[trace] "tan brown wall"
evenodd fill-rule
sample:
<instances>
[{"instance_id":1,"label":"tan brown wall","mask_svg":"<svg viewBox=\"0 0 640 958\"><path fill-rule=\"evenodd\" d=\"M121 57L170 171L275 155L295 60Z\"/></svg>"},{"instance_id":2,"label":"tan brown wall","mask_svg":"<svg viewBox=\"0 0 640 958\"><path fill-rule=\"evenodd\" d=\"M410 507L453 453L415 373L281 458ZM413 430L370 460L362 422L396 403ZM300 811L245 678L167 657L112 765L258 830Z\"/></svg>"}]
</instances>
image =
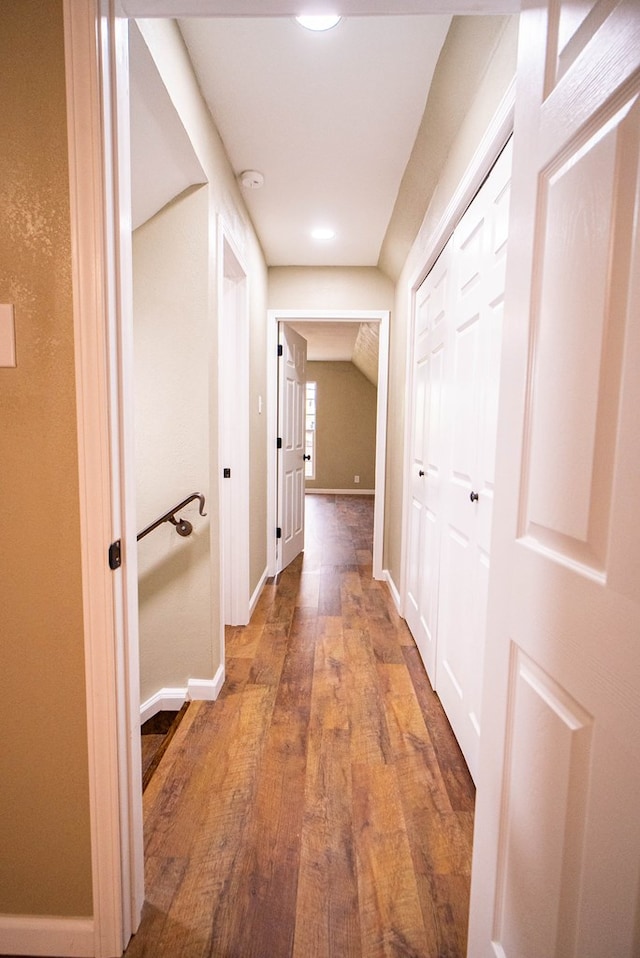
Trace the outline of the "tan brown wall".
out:
<instances>
[{"instance_id":1,"label":"tan brown wall","mask_svg":"<svg viewBox=\"0 0 640 958\"><path fill-rule=\"evenodd\" d=\"M70 238L62 4L56 0L22 0L0 3L0 50L3 128L0 143L0 303L14 303L17 332L17 368L0 368L0 483L2 510L2 546L0 562L0 685L2 689L2 739L0 761L0 913L87 916L92 910L79 520L73 328L70 265Z\"/></svg>"},{"instance_id":2,"label":"tan brown wall","mask_svg":"<svg viewBox=\"0 0 640 958\"><path fill-rule=\"evenodd\" d=\"M307 380L317 382L316 479L305 482L308 490L318 489L365 490L375 488L375 462L377 390L351 362L308 362L307 367ZM354 475L360 475L359 485L353 482Z\"/></svg>"}]
</instances>

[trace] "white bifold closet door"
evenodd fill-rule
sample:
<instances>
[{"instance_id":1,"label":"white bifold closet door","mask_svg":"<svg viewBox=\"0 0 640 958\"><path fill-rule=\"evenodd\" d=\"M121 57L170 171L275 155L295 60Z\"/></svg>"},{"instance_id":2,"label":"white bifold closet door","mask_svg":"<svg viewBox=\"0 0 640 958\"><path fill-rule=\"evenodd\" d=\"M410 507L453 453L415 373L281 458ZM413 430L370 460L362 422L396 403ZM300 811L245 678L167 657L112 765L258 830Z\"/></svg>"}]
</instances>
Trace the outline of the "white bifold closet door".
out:
<instances>
[{"instance_id":1,"label":"white bifold closet door","mask_svg":"<svg viewBox=\"0 0 640 958\"><path fill-rule=\"evenodd\" d=\"M445 470L444 458L447 440L444 430L445 361L448 338L450 278L453 240L450 241L417 293L414 329L412 435L410 472L411 486L407 580L405 609L406 619L418 646L430 680L434 684L436 669L436 648L440 559L440 530L442 523L442 483Z\"/></svg>"},{"instance_id":2,"label":"white bifold closet door","mask_svg":"<svg viewBox=\"0 0 640 958\"><path fill-rule=\"evenodd\" d=\"M473 777L476 772L481 725L481 696L494 480L495 447L511 165L511 147L509 143L457 227L451 239L417 293L414 332L411 497L406 614L431 681L442 702Z\"/></svg>"}]
</instances>

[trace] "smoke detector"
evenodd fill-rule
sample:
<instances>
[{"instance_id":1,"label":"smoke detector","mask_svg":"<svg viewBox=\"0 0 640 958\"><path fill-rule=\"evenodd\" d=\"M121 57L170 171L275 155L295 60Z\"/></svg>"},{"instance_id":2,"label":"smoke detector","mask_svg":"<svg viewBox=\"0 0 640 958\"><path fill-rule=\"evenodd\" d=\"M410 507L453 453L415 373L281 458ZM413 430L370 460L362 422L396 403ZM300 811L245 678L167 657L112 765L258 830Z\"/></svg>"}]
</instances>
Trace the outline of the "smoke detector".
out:
<instances>
[{"instance_id":1,"label":"smoke detector","mask_svg":"<svg viewBox=\"0 0 640 958\"><path fill-rule=\"evenodd\" d=\"M241 173L239 177L240 183L247 189L260 189L264 184L264 178L263 174L255 170L246 170Z\"/></svg>"}]
</instances>

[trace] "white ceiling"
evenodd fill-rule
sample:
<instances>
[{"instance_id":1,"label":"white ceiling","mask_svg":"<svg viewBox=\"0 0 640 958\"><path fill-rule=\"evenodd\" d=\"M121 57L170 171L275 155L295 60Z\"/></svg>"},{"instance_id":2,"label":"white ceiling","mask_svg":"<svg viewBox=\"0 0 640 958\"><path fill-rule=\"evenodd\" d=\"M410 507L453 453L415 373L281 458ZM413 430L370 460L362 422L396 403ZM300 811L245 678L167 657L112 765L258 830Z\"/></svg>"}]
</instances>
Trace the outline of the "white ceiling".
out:
<instances>
[{"instance_id":1,"label":"white ceiling","mask_svg":"<svg viewBox=\"0 0 640 958\"><path fill-rule=\"evenodd\" d=\"M360 327L359 323L314 322L286 323L307 340L307 361L351 361Z\"/></svg>"},{"instance_id":2,"label":"white ceiling","mask_svg":"<svg viewBox=\"0 0 640 958\"><path fill-rule=\"evenodd\" d=\"M351 361L371 383L377 387L378 379L379 323L362 323L344 320L328 322L316 321L293 322L287 321L287 325L300 334L307 342L307 361Z\"/></svg>"},{"instance_id":3,"label":"white ceiling","mask_svg":"<svg viewBox=\"0 0 640 958\"><path fill-rule=\"evenodd\" d=\"M132 24L130 32L130 108L132 229L137 228L190 186L206 182L206 177L196 157L186 132L172 104L167 91L161 80L150 53L136 26Z\"/></svg>"},{"instance_id":4,"label":"white ceiling","mask_svg":"<svg viewBox=\"0 0 640 958\"><path fill-rule=\"evenodd\" d=\"M200 85L237 175L247 168L259 169L266 178L262 190L242 191L269 265L376 265L398 192L424 111L433 72L453 13L468 12L508 13L517 10L519 0L394 0L393 15L359 16L363 14L387 14L391 0L340 0L341 12L354 14L326 34L310 34L297 25L290 15L299 9L295 0L121 0L121 11L131 16L181 16L179 23ZM132 24L130 54L131 71L132 221L135 229L185 189L206 179L140 33ZM350 358L358 327L329 327L305 328L311 354L317 358ZM335 241L318 243L308 236L314 225L333 225L337 234ZM441 16L394 15L439 11ZM187 18L206 15L215 17L207 20ZM304 12L319 6L311 0Z\"/></svg>"},{"instance_id":5,"label":"white ceiling","mask_svg":"<svg viewBox=\"0 0 640 958\"><path fill-rule=\"evenodd\" d=\"M269 265L376 265L397 192L424 110L433 71L450 22L450 17L370 17L344 21L328 34L311 34L289 18L182 20L180 24L196 74L236 174L255 167L265 174L265 186L259 191L242 191ZM206 179L137 27L130 30L133 228L139 226L185 189ZM376 358L365 358L365 343L372 354L375 349L360 332L360 324L308 323L299 331L307 338L309 359L352 361L375 383L377 376ZM308 236L312 225L331 222L338 232L335 243L316 243Z\"/></svg>"},{"instance_id":6,"label":"white ceiling","mask_svg":"<svg viewBox=\"0 0 640 958\"><path fill-rule=\"evenodd\" d=\"M265 175L265 185L259 190L243 189L243 195L269 265L376 266L424 111L432 78L451 19L450 14L435 15L346 16L336 28L323 33L307 32L289 16L183 18L178 20L199 84L224 143L235 174L255 168ZM185 188L206 179L138 29L131 27L132 196L134 229ZM211 7L237 10L252 7L253 0L154 0L154 15L170 10L191 13ZM314 226L332 226L337 234L333 241L316 241L309 235ZM476 0L476 7L513 7L515 0ZM398 9L434 6L422 0L394 0ZM344 7L379 7L379 0L343 0ZM145 10L145 0L124 0L125 12L134 13ZM456 9L472 0L440 0L439 5Z\"/></svg>"},{"instance_id":7,"label":"white ceiling","mask_svg":"<svg viewBox=\"0 0 640 958\"><path fill-rule=\"evenodd\" d=\"M236 175L247 169L256 169L266 177L262 189L242 191L269 266L349 265L376 266L399 186L424 111L433 72L450 23L450 16L428 17L348 17L333 29L319 34L303 29L291 18L186 19L178 21L202 90ZM313 241L310 231L317 226L331 226L337 233L334 241Z\"/></svg>"},{"instance_id":8,"label":"white ceiling","mask_svg":"<svg viewBox=\"0 0 640 958\"><path fill-rule=\"evenodd\" d=\"M269 265L376 265L403 174L422 118L432 76L450 20L450 16L346 18L333 30L318 35L302 29L291 17L183 19L179 23L199 82L236 174L248 168L263 172L266 184L259 190L243 190L243 195ZM140 33L134 26L130 32L133 224L135 228L188 186L204 181L204 176ZM332 225L337 235L332 242L314 241L309 234L315 225Z\"/></svg>"}]
</instances>

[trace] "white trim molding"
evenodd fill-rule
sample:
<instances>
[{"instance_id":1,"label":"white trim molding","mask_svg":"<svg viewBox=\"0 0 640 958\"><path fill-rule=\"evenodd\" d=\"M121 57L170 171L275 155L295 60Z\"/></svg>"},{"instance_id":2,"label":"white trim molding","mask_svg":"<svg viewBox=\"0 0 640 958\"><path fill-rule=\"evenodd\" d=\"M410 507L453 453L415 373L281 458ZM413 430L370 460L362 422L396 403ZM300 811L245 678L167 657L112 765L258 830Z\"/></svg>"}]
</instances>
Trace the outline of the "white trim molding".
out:
<instances>
[{"instance_id":1,"label":"white trim molding","mask_svg":"<svg viewBox=\"0 0 640 958\"><path fill-rule=\"evenodd\" d=\"M111 59L117 40L115 22L106 0L64 0L64 16L71 220L72 266L83 598L92 878L94 916L90 925L83 925L83 936L92 935L91 947L76 953L105 958L120 954L139 921L142 866L142 827L135 824L137 802L141 824L141 795L127 779L132 763L121 760L126 733L123 704L128 698L125 674L119 659L125 639L123 570L111 572L107 562L108 544L121 536L117 465L112 458L114 439L109 415L112 399L106 344L112 345L117 311L117 239L111 213L113 202L113 119L115 92L112 88ZM62 948L59 935L49 954L77 954Z\"/></svg>"},{"instance_id":2,"label":"white trim molding","mask_svg":"<svg viewBox=\"0 0 640 958\"><path fill-rule=\"evenodd\" d=\"M254 612L267 580L268 576L268 570L266 566L251 597L249 608L249 620L250 620Z\"/></svg>"},{"instance_id":3,"label":"white trim molding","mask_svg":"<svg viewBox=\"0 0 640 958\"><path fill-rule=\"evenodd\" d=\"M396 610L400 616L402 616L401 597L399 592L389 570L384 570L384 580L387 584L389 588Z\"/></svg>"},{"instance_id":4,"label":"white trim molding","mask_svg":"<svg viewBox=\"0 0 640 958\"><path fill-rule=\"evenodd\" d=\"M65 918L48 916L0 915L0 953L18 956L58 956L63 955L67 958L86 958L94 955L94 922L92 918Z\"/></svg>"},{"instance_id":5,"label":"white trim molding","mask_svg":"<svg viewBox=\"0 0 640 958\"><path fill-rule=\"evenodd\" d=\"M225 681L225 669L221 663L212 679L203 679L195 678L189 679L186 687L163 687L140 705L140 724L142 725L160 711L179 711L187 701L216 701Z\"/></svg>"},{"instance_id":6,"label":"white trim molding","mask_svg":"<svg viewBox=\"0 0 640 958\"><path fill-rule=\"evenodd\" d=\"M187 698L187 688L172 688L166 687L161 689L140 705L140 723L141 725L161 711L179 711L184 704Z\"/></svg>"},{"instance_id":7,"label":"white trim molding","mask_svg":"<svg viewBox=\"0 0 640 958\"><path fill-rule=\"evenodd\" d=\"M189 700L214 701L216 700L222 688L225 678L225 669L222 663L218 668L213 679L189 679L187 691Z\"/></svg>"},{"instance_id":8,"label":"white trim molding","mask_svg":"<svg viewBox=\"0 0 640 958\"><path fill-rule=\"evenodd\" d=\"M243 255L224 216L217 214L217 368L215 378L217 386L218 432L217 461L211 465L218 477L221 608L220 620L222 656L224 661L224 625L246 625L249 619L249 539L250 488L249 409L249 290L248 269ZM231 478L226 480L221 475L224 467L230 467Z\"/></svg>"}]
</instances>

